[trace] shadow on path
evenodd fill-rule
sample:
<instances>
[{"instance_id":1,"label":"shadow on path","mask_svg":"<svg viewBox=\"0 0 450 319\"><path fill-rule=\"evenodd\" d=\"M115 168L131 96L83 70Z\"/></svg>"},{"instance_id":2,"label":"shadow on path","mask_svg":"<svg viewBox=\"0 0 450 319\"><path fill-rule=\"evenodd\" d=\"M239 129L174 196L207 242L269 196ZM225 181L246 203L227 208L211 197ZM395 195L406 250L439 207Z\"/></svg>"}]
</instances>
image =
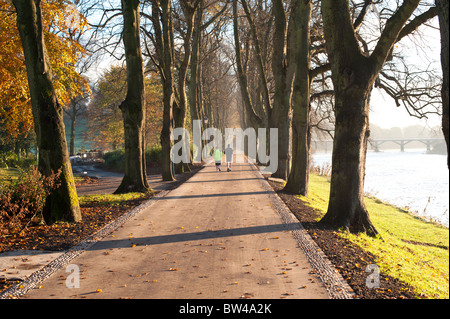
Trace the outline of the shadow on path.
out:
<instances>
[{"instance_id":1,"label":"shadow on path","mask_svg":"<svg viewBox=\"0 0 450 319\"><path fill-rule=\"evenodd\" d=\"M87 250L99 250L117 248L129 248L133 245L139 246L140 245L154 245L179 242L190 241L237 236L256 234L269 233L299 229L299 223L291 223L289 224L278 224L259 226L254 226L239 228L233 228L229 229L194 232L150 237L130 238L114 240L104 240L97 243Z\"/></svg>"},{"instance_id":2,"label":"shadow on path","mask_svg":"<svg viewBox=\"0 0 450 319\"><path fill-rule=\"evenodd\" d=\"M253 178L245 178L231 179L233 178L228 179L212 180L207 180L191 181L189 180L185 182L186 184L193 183L210 183L223 182L227 182L244 181L255 180L259 180L262 178L258 178L257 177Z\"/></svg>"},{"instance_id":3,"label":"shadow on path","mask_svg":"<svg viewBox=\"0 0 450 319\"><path fill-rule=\"evenodd\" d=\"M256 195L266 195L271 194L274 192L266 191L261 191L257 192L248 192L230 193L210 194L193 195L175 196L166 196L158 198L155 198L155 200L180 199L204 198L215 197L228 197L235 196Z\"/></svg>"}]
</instances>

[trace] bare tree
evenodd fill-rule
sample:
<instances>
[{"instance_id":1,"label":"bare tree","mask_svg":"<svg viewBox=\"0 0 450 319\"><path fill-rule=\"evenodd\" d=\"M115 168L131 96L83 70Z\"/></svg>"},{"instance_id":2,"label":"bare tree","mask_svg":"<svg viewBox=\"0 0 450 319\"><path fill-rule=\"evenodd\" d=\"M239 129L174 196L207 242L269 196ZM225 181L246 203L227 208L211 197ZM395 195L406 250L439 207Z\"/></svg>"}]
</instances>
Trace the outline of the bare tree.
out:
<instances>
[{"instance_id":1,"label":"bare tree","mask_svg":"<svg viewBox=\"0 0 450 319\"><path fill-rule=\"evenodd\" d=\"M147 181L145 151L145 98L144 67L141 49L140 32L140 17L139 0L122 0L123 28L123 39L127 68L127 94L125 99L119 107L122 112L124 122L125 144L125 169L124 176L120 185L114 193L139 192L148 192L149 186Z\"/></svg>"},{"instance_id":2,"label":"bare tree","mask_svg":"<svg viewBox=\"0 0 450 319\"><path fill-rule=\"evenodd\" d=\"M372 44L373 49L371 53L361 48L356 30L360 27L364 17L367 11L363 8L354 23L347 0L322 0L322 11L327 49L332 71L332 77L335 95L335 110L336 118L332 162L332 172L330 198L328 210L321 223L337 228L344 228L352 232L365 232L370 235L374 236L378 233L370 220L363 198L366 154L369 134L369 104L372 88L387 59L391 55L394 44L405 34L413 32L420 24L420 15L408 22L421 0L406 0L395 10L386 10L388 18L381 32L379 39ZM364 1L364 6L372 5L373 1Z\"/></svg>"},{"instance_id":3,"label":"bare tree","mask_svg":"<svg viewBox=\"0 0 450 319\"><path fill-rule=\"evenodd\" d=\"M310 155L310 142L311 138L310 131L311 126L310 123L310 88L311 84L310 79L310 66L311 62L310 53L310 29L312 9L312 3L308 0L298 0L294 2L291 14L293 16L292 21L295 26L295 33L294 58L292 63L295 63L295 76L292 101L293 105L293 165L285 189L289 192L306 196L308 194Z\"/></svg>"}]
</instances>

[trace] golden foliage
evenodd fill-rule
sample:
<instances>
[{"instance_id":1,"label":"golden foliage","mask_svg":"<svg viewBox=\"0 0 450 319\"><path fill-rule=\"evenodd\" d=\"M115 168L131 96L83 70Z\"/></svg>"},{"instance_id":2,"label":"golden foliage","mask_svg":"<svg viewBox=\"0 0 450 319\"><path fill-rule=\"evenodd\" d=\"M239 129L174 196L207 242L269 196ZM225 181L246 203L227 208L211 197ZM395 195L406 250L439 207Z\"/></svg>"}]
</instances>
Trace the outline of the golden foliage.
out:
<instances>
[{"instance_id":1,"label":"golden foliage","mask_svg":"<svg viewBox=\"0 0 450 319\"><path fill-rule=\"evenodd\" d=\"M76 71L76 63L87 54L78 40L80 35L87 29L86 19L76 11L74 6L67 0L42 0L42 19L45 42L53 74L53 82L59 101L63 105L67 104L71 98L89 90L88 82ZM25 134L33 129L33 122L27 76L21 41L16 24L16 14L12 1L0 0L0 56L0 125L5 128L11 137L16 137L20 134Z\"/></svg>"}]
</instances>

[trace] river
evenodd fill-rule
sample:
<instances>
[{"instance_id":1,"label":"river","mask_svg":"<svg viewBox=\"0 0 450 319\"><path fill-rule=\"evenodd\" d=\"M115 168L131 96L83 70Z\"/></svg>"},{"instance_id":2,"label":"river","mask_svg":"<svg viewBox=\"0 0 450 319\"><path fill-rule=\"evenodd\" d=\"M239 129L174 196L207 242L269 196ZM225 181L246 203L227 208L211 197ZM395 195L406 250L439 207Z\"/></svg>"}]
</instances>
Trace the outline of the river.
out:
<instances>
[{"instance_id":1,"label":"river","mask_svg":"<svg viewBox=\"0 0 450 319\"><path fill-rule=\"evenodd\" d=\"M402 208L406 208L409 210L427 218L435 220L448 227L449 225L449 172L447 167L446 156L442 155L437 155L425 154L423 150L407 150L403 153L398 151L368 152L366 166L365 192L370 195L377 197L381 200ZM314 165L321 165L325 163L331 163L331 153L317 153L313 155Z\"/></svg>"}]
</instances>

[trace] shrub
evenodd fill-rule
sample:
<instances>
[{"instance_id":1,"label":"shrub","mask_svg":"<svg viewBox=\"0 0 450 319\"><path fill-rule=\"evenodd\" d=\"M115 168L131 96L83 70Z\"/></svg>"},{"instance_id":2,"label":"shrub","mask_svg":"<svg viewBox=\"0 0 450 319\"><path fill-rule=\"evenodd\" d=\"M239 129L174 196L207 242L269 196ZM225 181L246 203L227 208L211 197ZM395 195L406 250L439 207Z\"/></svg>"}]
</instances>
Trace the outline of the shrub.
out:
<instances>
[{"instance_id":1,"label":"shrub","mask_svg":"<svg viewBox=\"0 0 450 319\"><path fill-rule=\"evenodd\" d=\"M117 150L108 152L103 155L103 158L105 162L105 166L108 168L113 169L123 170L124 169L125 157L125 153L124 149L121 149Z\"/></svg>"},{"instance_id":2,"label":"shrub","mask_svg":"<svg viewBox=\"0 0 450 319\"><path fill-rule=\"evenodd\" d=\"M125 151L122 149L117 150L105 153L103 156L105 162L105 166L110 169L120 170L123 171L125 166ZM160 163L161 159L161 154L162 150L160 145L156 146L152 146L147 148L145 152L147 165L154 163Z\"/></svg>"},{"instance_id":3,"label":"shrub","mask_svg":"<svg viewBox=\"0 0 450 319\"><path fill-rule=\"evenodd\" d=\"M17 180L12 180L11 183L3 183L0 187L0 235L4 235L26 227L34 218L42 220L42 211L45 204L45 200L52 190L60 186L58 183L60 172L54 173L48 177L43 177L35 167L26 171L22 171Z\"/></svg>"},{"instance_id":4,"label":"shrub","mask_svg":"<svg viewBox=\"0 0 450 319\"><path fill-rule=\"evenodd\" d=\"M34 165L36 165L36 156L26 156L28 157L22 156L19 160L16 154L12 152L4 152L0 154L0 168L17 168L28 169L32 167Z\"/></svg>"},{"instance_id":5,"label":"shrub","mask_svg":"<svg viewBox=\"0 0 450 319\"><path fill-rule=\"evenodd\" d=\"M155 145L157 146L152 146L147 148L146 151L146 160L147 164L152 163L161 163L162 149L160 145Z\"/></svg>"}]
</instances>

